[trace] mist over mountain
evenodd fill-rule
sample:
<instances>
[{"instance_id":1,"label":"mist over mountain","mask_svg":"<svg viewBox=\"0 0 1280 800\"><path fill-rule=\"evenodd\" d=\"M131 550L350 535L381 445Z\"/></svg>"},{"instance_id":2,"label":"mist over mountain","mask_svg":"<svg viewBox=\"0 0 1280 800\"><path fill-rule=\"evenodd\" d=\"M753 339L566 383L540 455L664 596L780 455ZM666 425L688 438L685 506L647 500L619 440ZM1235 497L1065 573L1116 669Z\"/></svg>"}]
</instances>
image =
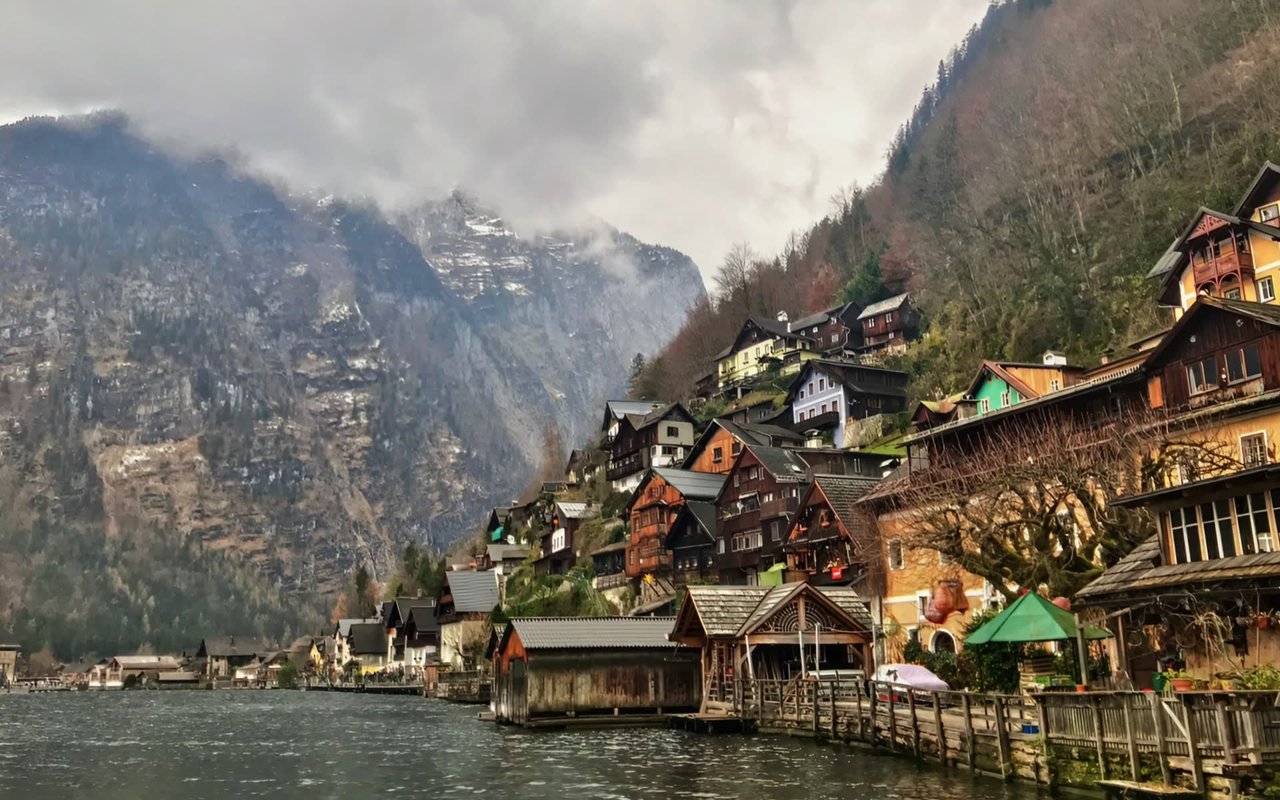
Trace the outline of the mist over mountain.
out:
<instances>
[{"instance_id":1,"label":"mist over mountain","mask_svg":"<svg viewBox=\"0 0 1280 800\"><path fill-rule=\"evenodd\" d=\"M134 134L119 114L64 120L32 119L0 129L0 625L15 628L34 646L42 636L65 655L139 643L189 647L182 635L197 627L283 635L313 617L316 594L333 588L358 563L384 575L406 541L444 545L476 521L486 505L511 499L533 476L550 437L571 445L586 436L602 399L622 390L633 354L658 350L704 292L697 268L687 256L602 226L586 232L524 236L482 200L458 194L391 214L356 200L295 195L243 172L221 157L177 157Z\"/></svg>"}]
</instances>

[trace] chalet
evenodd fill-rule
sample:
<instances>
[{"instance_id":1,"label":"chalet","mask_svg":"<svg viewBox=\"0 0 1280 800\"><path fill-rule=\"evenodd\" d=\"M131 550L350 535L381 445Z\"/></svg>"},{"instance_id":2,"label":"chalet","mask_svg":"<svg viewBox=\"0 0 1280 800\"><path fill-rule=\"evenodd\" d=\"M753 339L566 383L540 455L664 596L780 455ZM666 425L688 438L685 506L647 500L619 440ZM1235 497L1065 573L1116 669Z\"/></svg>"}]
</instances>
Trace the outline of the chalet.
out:
<instances>
[{"instance_id":1,"label":"chalet","mask_svg":"<svg viewBox=\"0 0 1280 800\"><path fill-rule=\"evenodd\" d=\"M683 469L696 472L717 473L726 474L732 469L733 463L743 447L748 444L776 447L800 446L804 440L802 435L780 425L756 423L740 423L718 417L711 422L692 448L683 465Z\"/></svg>"},{"instance_id":2,"label":"chalet","mask_svg":"<svg viewBox=\"0 0 1280 800\"><path fill-rule=\"evenodd\" d=\"M791 323L791 328L795 331L806 334L812 338L815 350L823 354L839 354L846 351L857 351L862 343L862 326L858 318L858 311L852 303L845 303L796 320Z\"/></svg>"},{"instance_id":3,"label":"chalet","mask_svg":"<svg viewBox=\"0 0 1280 800\"><path fill-rule=\"evenodd\" d=\"M490 631L490 616L501 603L498 577L494 572L450 571L446 573L437 599L436 612L440 627L440 658L443 663L459 668L477 666L479 657Z\"/></svg>"},{"instance_id":4,"label":"chalet","mask_svg":"<svg viewBox=\"0 0 1280 800\"><path fill-rule=\"evenodd\" d=\"M629 578L637 579L645 575L668 575L671 569L671 553L663 546L663 542L676 516L685 503L693 500L708 502L717 496L725 482L725 477L719 474L660 468L649 470L638 485L625 509L629 522L629 544L627 550L626 574Z\"/></svg>"},{"instance_id":5,"label":"chalet","mask_svg":"<svg viewBox=\"0 0 1280 800\"><path fill-rule=\"evenodd\" d=\"M404 661L407 666L423 667L437 660L440 644L440 627L435 611L435 604L433 600L430 604L415 605L410 610L404 629Z\"/></svg>"},{"instance_id":6,"label":"chalet","mask_svg":"<svg viewBox=\"0 0 1280 800\"><path fill-rule=\"evenodd\" d=\"M625 617L621 618L520 618L511 620L494 649L494 707L496 720L528 726L563 724L566 719L593 719L599 722L633 722L637 716L697 710L700 706L700 672L697 652L681 649L669 638L675 619L668 617Z\"/></svg>"},{"instance_id":7,"label":"chalet","mask_svg":"<svg viewBox=\"0 0 1280 800\"><path fill-rule=\"evenodd\" d=\"M908 292L869 305L862 310L857 319L862 328L863 343L860 352L878 355L905 352L908 342L914 339L918 332L918 315L913 306Z\"/></svg>"},{"instance_id":8,"label":"chalet","mask_svg":"<svg viewBox=\"0 0 1280 800\"><path fill-rule=\"evenodd\" d=\"M705 583L718 580L719 575L716 569L717 511L714 502L690 500L686 502L675 516L663 541L664 548L671 552L674 581L678 586L692 583Z\"/></svg>"},{"instance_id":9,"label":"chalet","mask_svg":"<svg viewBox=\"0 0 1280 800\"><path fill-rule=\"evenodd\" d=\"M1228 213L1202 207L1147 275L1160 283L1160 303L1172 308L1175 318L1186 312L1200 295L1271 304L1275 303L1280 252L1280 168L1268 161L1233 210Z\"/></svg>"},{"instance_id":10,"label":"chalet","mask_svg":"<svg viewBox=\"0 0 1280 800\"><path fill-rule=\"evenodd\" d=\"M341 670L351 658L349 647L351 625L356 624L381 623L380 617L371 617L369 618L341 618L335 623L329 644L329 660L335 669Z\"/></svg>"},{"instance_id":11,"label":"chalet","mask_svg":"<svg viewBox=\"0 0 1280 800\"><path fill-rule=\"evenodd\" d=\"M771 392L757 397L748 396L732 403L718 419L740 424L765 424L786 426L790 418L789 409L778 404L775 397Z\"/></svg>"},{"instance_id":12,"label":"chalet","mask_svg":"<svg viewBox=\"0 0 1280 800\"><path fill-rule=\"evenodd\" d=\"M1191 304L1160 343L1149 351L1144 366L1148 404L1163 416L1174 440L1185 439L1192 446L1158 482L1121 499L1116 505L1145 511L1157 520L1157 533L1076 595L1078 601L1106 611L1108 624L1116 634L1116 665L1141 686L1149 686L1152 673L1176 663L1204 679L1222 671L1280 661L1280 638L1270 623L1280 610L1280 471L1275 444L1280 434L1280 306L1203 296ZM1187 635L1185 619L1209 620L1217 627L1212 637Z\"/></svg>"},{"instance_id":13,"label":"chalet","mask_svg":"<svg viewBox=\"0 0 1280 800\"><path fill-rule=\"evenodd\" d=\"M275 651L277 648L264 641L244 636L230 636L203 639L197 651L195 661L203 666L202 672L208 679L231 678L236 669Z\"/></svg>"},{"instance_id":14,"label":"chalet","mask_svg":"<svg viewBox=\"0 0 1280 800\"><path fill-rule=\"evenodd\" d=\"M1065 356L1052 351L1044 354L1041 364L983 360L964 397L973 413L980 415L992 412L1072 386L1080 381L1085 372L1082 367L1067 366Z\"/></svg>"},{"instance_id":15,"label":"chalet","mask_svg":"<svg viewBox=\"0 0 1280 800\"><path fill-rule=\"evenodd\" d=\"M808 479L809 465L792 451L779 448L748 446L743 449L715 499L717 511L715 564L722 584L756 584L759 580L759 574L772 566Z\"/></svg>"},{"instance_id":16,"label":"chalet","mask_svg":"<svg viewBox=\"0 0 1280 800\"><path fill-rule=\"evenodd\" d=\"M513 571L524 563L528 555L528 549L525 545L506 543L489 543L478 558L475 568L479 571L492 571L501 576L509 576Z\"/></svg>"},{"instance_id":17,"label":"chalet","mask_svg":"<svg viewBox=\"0 0 1280 800\"><path fill-rule=\"evenodd\" d=\"M874 478L854 476L817 474L801 498L783 549L787 559L786 580L790 582L805 581L818 585L849 585L862 576L861 565L866 557L862 551L875 544L866 518L856 507L857 500L868 493L879 482Z\"/></svg>"},{"instance_id":18,"label":"chalet","mask_svg":"<svg viewBox=\"0 0 1280 800\"><path fill-rule=\"evenodd\" d=\"M534 563L535 571L541 574L566 574L577 563L578 548L575 538L579 528L588 520L599 516L599 507L591 502L575 502L559 501L554 505L550 529L540 538L540 556Z\"/></svg>"},{"instance_id":19,"label":"chalet","mask_svg":"<svg viewBox=\"0 0 1280 800\"><path fill-rule=\"evenodd\" d=\"M780 371L783 375L797 371L804 360L818 357L817 344L811 335L793 329L786 312L779 312L775 321L753 316L745 321L732 343L713 358L717 365L717 384L721 394L771 371Z\"/></svg>"},{"instance_id":20,"label":"chalet","mask_svg":"<svg viewBox=\"0 0 1280 800\"><path fill-rule=\"evenodd\" d=\"M0 688L10 686L16 677L16 670L17 658L21 651L20 645L10 637L0 634Z\"/></svg>"},{"instance_id":21,"label":"chalet","mask_svg":"<svg viewBox=\"0 0 1280 800\"><path fill-rule=\"evenodd\" d=\"M631 491L638 485L646 470L662 467L671 467L682 463L694 443L694 420L681 404L662 405L644 415L626 414L610 429L616 431L609 440L610 454L606 476L615 491Z\"/></svg>"},{"instance_id":22,"label":"chalet","mask_svg":"<svg viewBox=\"0 0 1280 800\"><path fill-rule=\"evenodd\" d=\"M754 704L747 679L790 680L817 670L858 670L871 675L874 663L870 649L873 625L866 603L847 587L816 587L803 583L774 586L689 586L678 612L671 639L701 654L702 711L739 711Z\"/></svg>"},{"instance_id":23,"label":"chalet","mask_svg":"<svg viewBox=\"0 0 1280 800\"><path fill-rule=\"evenodd\" d=\"M602 592L624 589L628 585L629 580L626 574L626 551L629 543L625 541L619 541L594 550L591 555L595 576L593 583L594 588Z\"/></svg>"},{"instance_id":24,"label":"chalet","mask_svg":"<svg viewBox=\"0 0 1280 800\"><path fill-rule=\"evenodd\" d=\"M346 650L350 659L343 665L346 670L357 670L362 674L369 674L383 671L388 667L386 631L381 621L356 623L350 625Z\"/></svg>"},{"instance_id":25,"label":"chalet","mask_svg":"<svg viewBox=\"0 0 1280 800\"><path fill-rule=\"evenodd\" d=\"M793 427L799 431L817 430L829 432L835 447L846 447L853 443L845 437L853 421L905 410L908 375L903 372L837 360L819 359L807 362L788 388L787 405L791 407Z\"/></svg>"},{"instance_id":26,"label":"chalet","mask_svg":"<svg viewBox=\"0 0 1280 800\"><path fill-rule=\"evenodd\" d=\"M576 487L584 485L594 479L601 472L601 460L597 449L575 449L570 453L564 475L566 485L570 487Z\"/></svg>"},{"instance_id":27,"label":"chalet","mask_svg":"<svg viewBox=\"0 0 1280 800\"><path fill-rule=\"evenodd\" d=\"M429 643L419 641L410 646L408 631L410 617L417 611L419 618L429 616L434 620L436 598L416 597L396 597L391 601L384 603L382 621L386 637L386 665L395 667L401 665L419 667L424 666L426 653L423 648ZM433 626L427 630L438 633L438 626Z\"/></svg>"}]
</instances>

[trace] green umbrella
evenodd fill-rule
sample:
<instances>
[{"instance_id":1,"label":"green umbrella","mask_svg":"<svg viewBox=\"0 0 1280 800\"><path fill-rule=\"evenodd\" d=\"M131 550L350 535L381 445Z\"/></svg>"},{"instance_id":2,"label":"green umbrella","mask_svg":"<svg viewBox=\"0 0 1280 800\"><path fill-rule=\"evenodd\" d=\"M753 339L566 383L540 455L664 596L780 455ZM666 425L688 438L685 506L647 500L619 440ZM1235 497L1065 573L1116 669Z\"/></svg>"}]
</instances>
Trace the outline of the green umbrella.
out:
<instances>
[{"instance_id":1,"label":"green umbrella","mask_svg":"<svg viewBox=\"0 0 1280 800\"><path fill-rule=\"evenodd\" d=\"M1056 606L1034 592L1028 592L1011 604L1002 612L965 638L965 645L974 645L995 642L1038 642L1075 639L1077 635L1077 627L1074 615ZM1103 639L1112 636L1109 632L1095 625L1086 625L1084 632L1085 639Z\"/></svg>"}]
</instances>

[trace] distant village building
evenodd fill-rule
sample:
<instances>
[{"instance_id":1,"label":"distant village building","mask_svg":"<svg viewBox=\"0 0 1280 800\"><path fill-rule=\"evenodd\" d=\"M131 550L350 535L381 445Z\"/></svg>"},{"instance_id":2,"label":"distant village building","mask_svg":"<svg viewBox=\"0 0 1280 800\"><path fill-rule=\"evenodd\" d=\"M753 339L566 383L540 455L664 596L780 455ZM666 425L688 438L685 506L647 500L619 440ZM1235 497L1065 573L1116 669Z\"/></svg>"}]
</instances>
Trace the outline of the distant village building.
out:
<instances>
[{"instance_id":1,"label":"distant village building","mask_svg":"<svg viewBox=\"0 0 1280 800\"><path fill-rule=\"evenodd\" d=\"M656 468L648 471L635 490L625 510L629 523L629 543L627 549L626 574L633 579L638 579L647 574L668 576L671 569L671 552L664 547L663 542L675 517L687 501L712 501L724 485L724 476L713 473L701 473L678 469Z\"/></svg>"},{"instance_id":2,"label":"distant village building","mask_svg":"<svg viewBox=\"0 0 1280 800\"><path fill-rule=\"evenodd\" d=\"M697 651L679 649L669 637L675 619L668 617L628 617L620 618L535 618L511 619L494 650L494 707L497 720L530 726L585 719L626 722L628 717L697 710L701 702L701 678Z\"/></svg>"},{"instance_id":3,"label":"distant village building","mask_svg":"<svg viewBox=\"0 0 1280 800\"><path fill-rule=\"evenodd\" d=\"M869 305L862 310L857 319L861 325L863 341L860 352L875 355L883 355L905 352L908 343L917 336L919 325L918 315L912 304L909 293L903 293Z\"/></svg>"},{"instance_id":4,"label":"distant village building","mask_svg":"<svg viewBox=\"0 0 1280 800\"><path fill-rule=\"evenodd\" d=\"M446 574L437 599L437 617L440 627L440 661L457 668L475 668L489 635L491 614L501 601L498 575L491 571L450 571Z\"/></svg>"},{"instance_id":5,"label":"distant village building","mask_svg":"<svg viewBox=\"0 0 1280 800\"><path fill-rule=\"evenodd\" d=\"M352 658L350 647L351 627L356 624L381 624L380 617L370 618L341 618L335 624L330 639L330 650L332 663L337 670L342 670Z\"/></svg>"},{"instance_id":6,"label":"distant village building","mask_svg":"<svg viewBox=\"0 0 1280 800\"><path fill-rule=\"evenodd\" d=\"M599 515L599 507L590 501L584 502L557 501L553 507L551 524L548 530L540 538L540 556L534 563L535 571L541 574L565 574L576 565L578 556L577 532L583 523Z\"/></svg>"},{"instance_id":7,"label":"distant village building","mask_svg":"<svg viewBox=\"0 0 1280 800\"><path fill-rule=\"evenodd\" d=\"M276 648L266 642L245 636L210 637L202 640L195 657L196 662L202 666L201 671L208 679L233 678L236 670L275 652Z\"/></svg>"},{"instance_id":8,"label":"distant village building","mask_svg":"<svg viewBox=\"0 0 1280 800\"><path fill-rule=\"evenodd\" d=\"M423 597L398 597L384 603L381 621L385 631L386 664L393 667L400 666L423 667L429 652L434 657L438 643L438 626L435 622L436 599ZM416 626L412 642L409 634L410 620L415 614L420 623L429 618L431 622L424 630Z\"/></svg>"},{"instance_id":9,"label":"distant village building","mask_svg":"<svg viewBox=\"0 0 1280 800\"><path fill-rule=\"evenodd\" d=\"M369 674L383 671L389 666L386 630L382 621L378 620L373 622L357 622L350 625L346 652L350 656L343 669L349 669L356 665L360 674Z\"/></svg>"},{"instance_id":10,"label":"distant village building","mask_svg":"<svg viewBox=\"0 0 1280 800\"><path fill-rule=\"evenodd\" d=\"M801 498L783 548L787 560L786 581L804 581L817 585L849 585L862 577L866 549L873 546L874 535L868 528L874 523L857 509L856 502L877 486L878 479L858 476L817 474Z\"/></svg>"},{"instance_id":11,"label":"distant village building","mask_svg":"<svg viewBox=\"0 0 1280 800\"><path fill-rule=\"evenodd\" d=\"M682 468L689 471L726 474L732 469L735 460L745 445L749 444L776 447L800 446L804 441L803 435L791 429L777 424L736 422L722 417L712 420L692 448Z\"/></svg>"},{"instance_id":12,"label":"distant village building","mask_svg":"<svg viewBox=\"0 0 1280 800\"><path fill-rule=\"evenodd\" d=\"M11 685L16 676L16 667L18 655L21 651L20 645L10 637L0 634L0 687L6 687Z\"/></svg>"},{"instance_id":13,"label":"distant village building","mask_svg":"<svg viewBox=\"0 0 1280 800\"><path fill-rule=\"evenodd\" d=\"M1075 385L1087 372L1084 368L1067 365L1065 357L1051 350L1044 355L1042 364L984 360L964 396L969 413L980 415L995 411ZM960 418L964 418L965 412L961 411Z\"/></svg>"},{"instance_id":14,"label":"distant village building","mask_svg":"<svg viewBox=\"0 0 1280 800\"><path fill-rule=\"evenodd\" d=\"M488 543L479 559L476 569L480 571L491 570L503 577L509 576L512 572L524 563L527 557L529 548L521 544L504 543Z\"/></svg>"},{"instance_id":15,"label":"distant village building","mask_svg":"<svg viewBox=\"0 0 1280 800\"><path fill-rule=\"evenodd\" d=\"M595 575L593 582L593 587L602 592L616 591L627 587L629 580L626 574L626 551L629 543L624 540L604 546L595 550L591 554Z\"/></svg>"},{"instance_id":16,"label":"distant village building","mask_svg":"<svg viewBox=\"0 0 1280 800\"><path fill-rule=\"evenodd\" d=\"M111 659L106 666L103 682L103 688L122 688L131 678L143 682L158 682L161 673L181 671L181 665L177 658L170 656L138 655L121 655Z\"/></svg>"},{"instance_id":17,"label":"distant village building","mask_svg":"<svg viewBox=\"0 0 1280 800\"><path fill-rule=\"evenodd\" d=\"M618 409L635 408L642 404L625 403L610 401L605 415L606 439L611 454L605 476L615 491L631 491L637 486L646 470L659 467L677 466L683 462L694 442L694 425L692 416L679 404L663 404L643 414L624 411L619 418L615 418Z\"/></svg>"},{"instance_id":18,"label":"distant village building","mask_svg":"<svg viewBox=\"0 0 1280 800\"><path fill-rule=\"evenodd\" d=\"M846 437L850 422L883 414L894 414L905 410L908 375L903 372L842 361L822 359L808 362L788 387L787 402L791 409L793 427L798 431L818 430L829 435L835 448L852 446Z\"/></svg>"},{"instance_id":19,"label":"distant village building","mask_svg":"<svg viewBox=\"0 0 1280 800\"><path fill-rule=\"evenodd\" d=\"M775 321L753 316L746 320L733 341L714 357L717 367L717 386L721 393L742 385L768 372L775 371L785 374L797 372L803 361L820 356L815 336L793 328L786 312L779 312Z\"/></svg>"}]
</instances>

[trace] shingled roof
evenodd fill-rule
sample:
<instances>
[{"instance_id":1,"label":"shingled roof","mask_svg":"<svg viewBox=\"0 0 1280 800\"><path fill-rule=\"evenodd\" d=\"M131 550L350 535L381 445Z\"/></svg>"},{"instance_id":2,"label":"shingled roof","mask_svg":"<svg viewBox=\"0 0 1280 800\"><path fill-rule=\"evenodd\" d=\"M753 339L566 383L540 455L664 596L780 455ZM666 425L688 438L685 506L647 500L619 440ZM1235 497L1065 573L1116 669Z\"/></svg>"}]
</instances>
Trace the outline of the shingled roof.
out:
<instances>
[{"instance_id":1,"label":"shingled roof","mask_svg":"<svg viewBox=\"0 0 1280 800\"><path fill-rule=\"evenodd\" d=\"M816 592L824 597L864 629L871 629L872 621L866 602L848 587L814 587L804 583L789 583L778 586L687 586L687 603L691 603L705 634L710 637L741 636L749 632L797 595L804 591Z\"/></svg>"},{"instance_id":2,"label":"shingled roof","mask_svg":"<svg viewBox=\"0 0 1280 800\"><path fill-rule=\"evenodd\" d=\"M687 499L696 499L707 500L714 499L719 493L725 482L724 474L696 472L687 470L668 468L654 468L653 472L675 488Z\"/></svg>"},{"instance_id":3,"label":"shingled roof","mask_svg":"<svg viewBox=\"0 0 1280 800\"><path fill-rule=\"evenodd\" d=\"M855 512L857 501L874 489L880 481L874 478L825 474L814 476L814 485L820 488L837 516L846 529L850 529L852 522L855 518Z\"/></svg>"},{"instance_id":4,"label":"shingled roof","mask_svg":"<svg viewBox=\"0 0 1280 800\"><path fill-rule=\"evenodd\" d=\"M380 622L373 623L357 623L352 625L350 629L350 651L353 656L368 655L385 655L388 648L386 632Z\"/></svg>"},{"instance_id":5,"label":"shingled roof","mask_svg":"<svg viewBox=\"0 0 1280 800\"><path fill-rule=\"evenodd\" d=\"M453 600L454 611L458 613L490 613L500 602L497 574L491 571L450 571L445 574L445 585Z\"/></svg>"},{"instance_id":6,"label":"shingled roof","mask_svg":"<svg viewBox=\"0 0 1280 800\"><path fill-rule=\"evenodd\" d=\"M505 647L506 642L513 634L518 636L525 650L622 649L669 649L677 646L669 638L675 622L673 617L541 618L512 618L500 646Z\"/></svg>"},{"instance_id":7,"label":"shingled roof","mask_svg":"<svg viewBox=\"0 0 1280 800\"><path fill-rule=\"evenodd\" d=\"M1135 592L1149 599L1151 590L1186 586L1190 584L1223 583L1272 579L1280 576L1280 551L1237 556L1178 564L1164 564L1158 537L1153 536L1138 547L1077 593L1076 597L1083 602L1105 602L1109 599L1129 598Z\"/></svg>"}]
</instances>

